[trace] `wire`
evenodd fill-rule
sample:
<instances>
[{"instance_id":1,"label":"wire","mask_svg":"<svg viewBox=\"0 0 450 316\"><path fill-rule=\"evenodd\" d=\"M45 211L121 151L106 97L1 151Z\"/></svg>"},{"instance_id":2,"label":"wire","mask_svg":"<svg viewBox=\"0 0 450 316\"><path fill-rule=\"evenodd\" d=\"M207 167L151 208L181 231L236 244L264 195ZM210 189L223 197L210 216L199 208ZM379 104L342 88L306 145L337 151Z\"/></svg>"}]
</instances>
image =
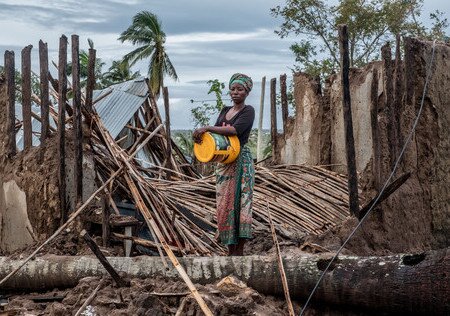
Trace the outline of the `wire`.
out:
<instances>
[{"instance_id":1,"label":"wire","mask_svg":"<svg viewBox=\"0 0 450 316\"><path fill-rule=\"evenodd\" d=\"M309 303L323 278L325 274L328 270L331 265L338 256L348 242L362 224L377 203L382 194L391 180L406 149L406 148L410 141L418 123L423 108L426 91L430 76L432 63L433 64L435 52L436 40L434 40L433 43L431 60L427 70L427 74L422 96L421 103L419 110L411 130L397 159L391 173L385 183L374 202L367 212L360 221L343 243L336 253L330 261L317 282L309 296L303 308L300 313L300 316L304 314Z\"/></svg>"}]
</instances>

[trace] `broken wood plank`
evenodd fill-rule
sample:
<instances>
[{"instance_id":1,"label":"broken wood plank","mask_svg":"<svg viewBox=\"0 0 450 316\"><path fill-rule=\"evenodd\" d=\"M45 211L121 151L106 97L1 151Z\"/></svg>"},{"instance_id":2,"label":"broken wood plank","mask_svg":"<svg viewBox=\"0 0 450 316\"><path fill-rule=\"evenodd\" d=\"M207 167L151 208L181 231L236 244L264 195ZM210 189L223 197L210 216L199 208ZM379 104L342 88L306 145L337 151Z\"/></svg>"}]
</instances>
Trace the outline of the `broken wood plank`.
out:
<instances>
[{"instance_id":1,"label":"broken wood plank","mask_svg":"<svg viewBox=\"0 0 450 316\"><path fill-rule=\"evenodd\" d=\"M127 287L129 286L129 282L125 281L117 272L111 265L101 251L98 246L95 242L89 235L86 230L82 230L81 234L80 235L101 263L106 270L111 276L119 287Z\"/></svg>"},{"instance_id":2,"label":"broken wood plank","mask_svg":"<svg viewBox=\"0 0 450 316\"><path fill-rule=\"evenodd\" d=\"M23 149L26 150L32 148L32 134L31 101L31 53L32 45L28 45L23 49L21 53L22 85L22 108L23 130Z\"/></svg>"},{"instance_id":3,"label":"broken wood plank","mask_svg":"<svg viewBox=\"0 0 450 316\"><path fill-rule=\"evenodd\" d=\"M350 212L353 216L358 216L359 210L358 185L355 152L355 146L354 141L352 116L350 90L349 73L350 62L349 58L348 35L347 25L339 25L339 40L341 59L341 82L344 123L345 137L345 144L348 176L349 206Z\"/></svg>"}]
</instances>

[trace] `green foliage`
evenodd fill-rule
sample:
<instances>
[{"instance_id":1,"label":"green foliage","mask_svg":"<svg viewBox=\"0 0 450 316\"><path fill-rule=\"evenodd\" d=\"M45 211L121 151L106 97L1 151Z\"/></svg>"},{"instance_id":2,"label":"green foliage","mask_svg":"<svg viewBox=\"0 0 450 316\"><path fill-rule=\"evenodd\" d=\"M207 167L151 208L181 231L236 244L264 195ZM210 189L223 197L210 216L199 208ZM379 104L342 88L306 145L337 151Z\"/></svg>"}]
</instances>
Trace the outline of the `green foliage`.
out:
<instances>
[{"instance_id":1,"label":"green foliage","mask_svg":"<svg viewBox=\"0 0 450 316\"><path fill-rule=\"evenodd\" d=\"M327 1L315 0L286 0L286 5L271 9L273 17L283 17L284 21L276 33L282 38L291 35L304 35L304 39L291 46L297 63L296 69L315 75L327 76L339 68L339 49L337 33L337 25L347 23L349 35L349 44L350 62L352 67L359 67L379 57L380 47L387 41L394 40L396 35L409 35L441 39L445 38L444 30L448 25L447 19L443 19L443 13L438 11L429 16L433 21L433 25L429 31L416 19L420 15L423 0L340 0L337 5L330 5Z\"/></svg>"},{"instance_id":2,"label":"green foliage","mask_svg":"<svg viewBox=\"0 0 450 316\"><path fill-rule=\"evenodd\" d=\"M193 150L194 144L194 142L192 136L192 131L174 131L174 137L173 137L175 142L185 156L186 157L190 157L191 161L194 156Z\"/></svg>"},{"instance_id":3,"label":"green foliage","mask_svg":"<svg viewBox=\"0 0 450 316\"><path fill-rule=\"evenodd\" d=\"M162 29L161 22L156 15L148 11L141 11L133 17L132 24L122 33L118 39L123 42L127 41L139 47L124 56L123 60L132 66L139 60L149 59L148 73L149 79L149 86L152 92L155 96L159 96L161 88L163 87L163 79L166 74L175 80L179 78L168 56L164 47L166 36Z\"/></svg>"},{"instance_id":4,"label":"green foliage","mask_svg":"<svg viewBox=\"0 0 450 316\"><path fill-rule=\"evenodd\" d=\"M113 61L111 66L107 72L103 74L103 80L105 84L110 85L108 84L118 83L134 79L141 76L140 71L134 72L132 71L128 62L126 61Z\"/></svg>"},{"instance_id":5,"label":"green foliage","mask_svg":"<svg viewBox=\"0 0 450 316\"><path fill-rule=\"evenodd\" d=\"M15 71L15 101L21 103L22 101L22 75L20 71L16 70ZM33 72L31 72L31 90L32 94L39 96L40 94L40 83L39 76ZM4 72L4 67L0 65L0 73Z\"/></svg>"},{"instance_id":6,"label":"green foliage","mask_svg":"<svg viewBox=\"0 0 450 316\"><path fill-rule=\"evenodd\" d=\"M222 97L223 90L225 89L225 83L221 82L217 79L209 80L207 83L210 87L208 94L214 93L216 98L214 103L209 103L206 101L201 101L201 105L193 108L191 111L193 118L195 128L202 126L210 125L210 118L216 115L223 109L224 105ZM195 102L194 100L191 100L191 104Z\"/></svg>"}]
</instances>

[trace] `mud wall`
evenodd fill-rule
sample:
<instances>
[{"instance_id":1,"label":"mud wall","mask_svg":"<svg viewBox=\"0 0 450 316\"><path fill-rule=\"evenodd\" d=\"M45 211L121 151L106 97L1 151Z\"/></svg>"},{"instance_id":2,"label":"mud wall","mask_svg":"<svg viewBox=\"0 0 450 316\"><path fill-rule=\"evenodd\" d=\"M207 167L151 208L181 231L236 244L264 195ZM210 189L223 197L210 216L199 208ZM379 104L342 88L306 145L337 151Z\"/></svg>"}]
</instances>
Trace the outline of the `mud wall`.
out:
<instances>
[{"instance_id":1,"label":"mud wall","mask_svg":"<svg viewBox=\"0 0 450 316\"><path fill-rule=\"evenodd\" d=\"M411 142L407 148L394 179L406 172L411 172L411 178L372 214L350 246L356 253L416 251L425 249L447 247L450 243L450 182L449 145L450 101L450 47L442 43L437 43L431 77L424 100L424 108ZM427 68L431 60L432 43L409 38L404 41L404 56L398 61L387 59L369 64L361 69L350 69L350 84L357 170L359 175L359 184L363 191L361 195L367 199L375 196L388 177L413 124L421 102ZM340 173L346 173L346 165L340 79L337 74L328 79L323 93L315 87L313 79L303 74L298 74L294 77L295 87L296 117L292 119L280 144L281 163L329 164L329 168ZM317 135L307 137L313 133Z\"/></svg>"},{"instance_id":2,"label":"mud wall","mask_svg":"<svg viewBox=\"0 0 450 316\"><path fill-rule=\"evenodd\" d=\"M5 155L6 109L7 104L6 87L4 79L0 76L0 125L0 252L7 253L26 246L37 240L42 240L47 238L59 227L61 214L60 209L58 175L57 143L56 134L52 134L46 143L25 151L18 152L16 156L9 158ZM74 210L73 175L73 143L69 138L66 144L66 180L68 208L69 212ZM87 151L83 162L85 178L83 180L83 198L87 199L95 189L93 162L91 157Z\"/></svg>"}]
</instances>

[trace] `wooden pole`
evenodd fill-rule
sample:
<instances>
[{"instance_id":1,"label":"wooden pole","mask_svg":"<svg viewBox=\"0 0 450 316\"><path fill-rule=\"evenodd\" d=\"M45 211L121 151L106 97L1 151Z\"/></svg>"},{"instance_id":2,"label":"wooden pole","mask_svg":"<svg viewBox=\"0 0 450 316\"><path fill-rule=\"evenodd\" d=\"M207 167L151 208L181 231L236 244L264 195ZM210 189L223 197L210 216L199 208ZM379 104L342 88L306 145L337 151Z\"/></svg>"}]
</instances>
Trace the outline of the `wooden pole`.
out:
<instances>
[{"instance_id":1,"label":"wooden pole","mask_svg":"<svg viewBox=\"0 0 450 316\"><path fill-rule=\"evenodd\" d=\"M32 133L31 110L31 53L32 45L24 47L21 53L22 61L21 65L22 73L22 114L23 122L24 144L24 151L32 147Z\"/></svg>"},{"instance_id":2,"label":"wooden pole","mask_svg":"<svg viewBox=\"0 0 450 316\"><path fill-rule=\"evenodd\" d=\"M339 37L341 60L341 79L343 103L344 129L345 129L345 142L347 165L348 177L349 205L350 213L355 216L358 216L359 210L358 187L357 172L356 165L352 118L350 93L349 72L349 59L348 34L347 25L339 25Z\"/></svg>"},{"instance_id":3,"label":"wooden pole","mask_svg":"<svg viewBox=\"0 0 450 316\"><path fill-rule=\"evenodd\" d=\"M280 84L281 104L282 114L283 128L283 132L285 135L286 131L287 124L288 118L288 108L287 91L286 78L287 78L286 74L284 74L280 76Z\"/></svg>"},{"instance_id":4,"label":"wooden pole","mask_svg":"<svg viewBox=\"0 0 450 316\"><path fill-rule=\"evenodd\" d=\"M74 316L80 316L82 313L91 302L93 301L101 287L105 284L105 278L102 278L98 285L97 286L91 294L82 305L75 314Z\"/></svg>"},{"instance_id":5,"label":"wooden pole","mask_svg":"<svg viewBox=\"0 0 450 316\"><path fill-rule=\"evenodd\" d=\"M399 34L397 34L396 39L395 65L395 76L394 97L393 110L394 114L395 130L396 139L395 143L396 147L396 154L398 155L401 150L401 146L403 143L403 138L401 134L400 121L400 117L403 110L402 102L403 92L403 79L401 53L401 38Z\"/></svg>"},{"instance_id":6,"label":"wooden pole","mask_svg":"<svg viewBox=\"0 0 450 316\"><path fill-rule=\"evenodd\" d=\"M79 39L78 35L71 35L72 51L72 80L73 102L73 108L74 112L73 117L73 135L75 148L74 171L74 181L75 203L78 206L82 201L82 194L83 186L82 188L83 172L82 168L83 156L83 142L82 131L81 100L80 73L79 46Z\"/></svg>"},{"instance_id":7,"label":"wooden pole","mask_svg":"<svg viewBox=\"0 0 450 316\"><path fill-rule=\"evenodd\" d=\"M277 258L279 270L282 281L283 288L286 301L288 305L288 309L289 313L290 316L294 316L295 314L290 296L289 289L289 288L283 263L281 256L281 251L278 242L274 225L273 224L270 212L269 203L267 203L267 209L269 222L273 240L277 253Z\"/></svg>"},{"instance_id":8,"label":"wooden pole","mask_svg":"<svg viewBox=\"0 0 450 316\"><path fill-rule=\"evenodd\" d=\"M45 142L49 135L49 79L48 72L49 74L48 65L48 49L47 44L40 40L39 45L40 74L40 81L41 117L41 134L40 141L42 145Z\"/></svg>"},{"instance_id":9,"label":"wooden pole","mask_svg":"<svg viewBox=\"0 0 450 316\"><path fill-rule=\"evenodd\" d=\"M171 137L170 122L169 96L168 89L167 87L163 87L163 94L165 111L165 115L166 137L167 144L166 151L166 166L164 166L168 169L172 169L171 157L172 155ZM168 171L168 178L170 179L171 175L170 171L169 173Z\"/></svg>"},{"instance_id":10,"label":"wooden pole","mask_svg":"<svg viewBox=\"0 0 450 316\"><path fill-rule=\"evenodd\" d=\"M6 132L6 153L9 158L15 156L16 152L15 127L15 56L14 51L6 51L4 56L5 60L4 64L5 66L5 73L7 84L7 91L8 99L6 113L7 113Z\"/></svg>"},{"instance_id":11,"label":"wooden pole","mask_svg":"<svg viewBox=\"0 0 450 316\"><path fill-rule=\"evenodd\" d=\"M374 185L377 191L381 189L381 161L380 140L378 124L378 71L375 67L373 70L371 89L371 122L372 140L373 160L372 165L372 169L374 180Z\"/></svg>"},{"instance_id":12,"label":"wooden pole","mask_svg":"<svg viewBox=\"0 0 450 316\"><path fill-rule=\"evenodd\" d=\"M59 80L58 91L58 157L59 173L58 172L59 187L60 209L61 215L61 225L67 221L66 190L66 183L65 179L66 175L65 164L65 115L66 109L67 79L66 75L67 57L67 37L63 34L60 39L59 48L59 57L58 76Z\"/></svg>"},{"instance_id":13,"label":"wooden pole","mask_svg":"<svg viewBox=\"0 0 450 316\"><path fill-rule=\"evenodd\" d=\"M95 242L89 235L86 231L87 230L82 230L81 234L80 235L98 259L103 266L111 276L119 287L125 287L129 286L129 282L126 282L117 272L111 265L108 261Z\"/></svg>"},{"instance_id":14,"label":"wooden pole","mask_svg":"<svg viewBox=\"0 0 450 316\"><path fill-rule=\"evenodd\" d=\"M260 105L259 118L258 129L257 150L257 161L259 161L263 159L262 147L263 127L264 104L265 94L266 77L265 76L262 78L261 89Z\"/></svg>"},{"instance_id":15,"label":"wooden pole","mask_svg":"<svg viewBox=\"0 0 450 316\"><path fill-rule=\"evenodd\" d=\"M278 133L277 132L277 124L276 103L276 78L272 78L270 82L270 86L271 108L271 129L272 151L272 161L276 161L277 151L278 150L277 137Z\"/></svg>"},{"instance_id":16,"label":"wooden pole","mask_svg":"<svg viewBox=\"0 0 450 316\"><path fill-rule=\"evenodd\" d=\"M109 223L110 213L109 203L108 192L105 190L104 194L101 199L102 213L102 234L103 246L105 247L109 246L110 234L110 227Z\"/></svg>"},{"instance_id":17,"label":"wooden pole","mask_svg":"<svg viewBox=\"0 0 450 316\"><path fill-rule=\"evenodd\" d=\"M91 48L89 50L88 71L87 76L86 97L86 108L88 112L92 112L93 100L93 91L95 88L95 70L96 50Z\"/></svg>"},{"instance_id":18,"label":"wooden pole","mask_svg":"<svg viewBox=\"0 0 450 316\"><path fill-rule=\"evenodd\" d=\"M384 64L385 84L385 107L386 115L388 120L387 125L387 129L389 149L390 166L393 166L397 157L397 141L395 123L394 104L394 94L392 58L391 48L389 42L381 48L381 53Z\"/></svg>"}]
</instances>

